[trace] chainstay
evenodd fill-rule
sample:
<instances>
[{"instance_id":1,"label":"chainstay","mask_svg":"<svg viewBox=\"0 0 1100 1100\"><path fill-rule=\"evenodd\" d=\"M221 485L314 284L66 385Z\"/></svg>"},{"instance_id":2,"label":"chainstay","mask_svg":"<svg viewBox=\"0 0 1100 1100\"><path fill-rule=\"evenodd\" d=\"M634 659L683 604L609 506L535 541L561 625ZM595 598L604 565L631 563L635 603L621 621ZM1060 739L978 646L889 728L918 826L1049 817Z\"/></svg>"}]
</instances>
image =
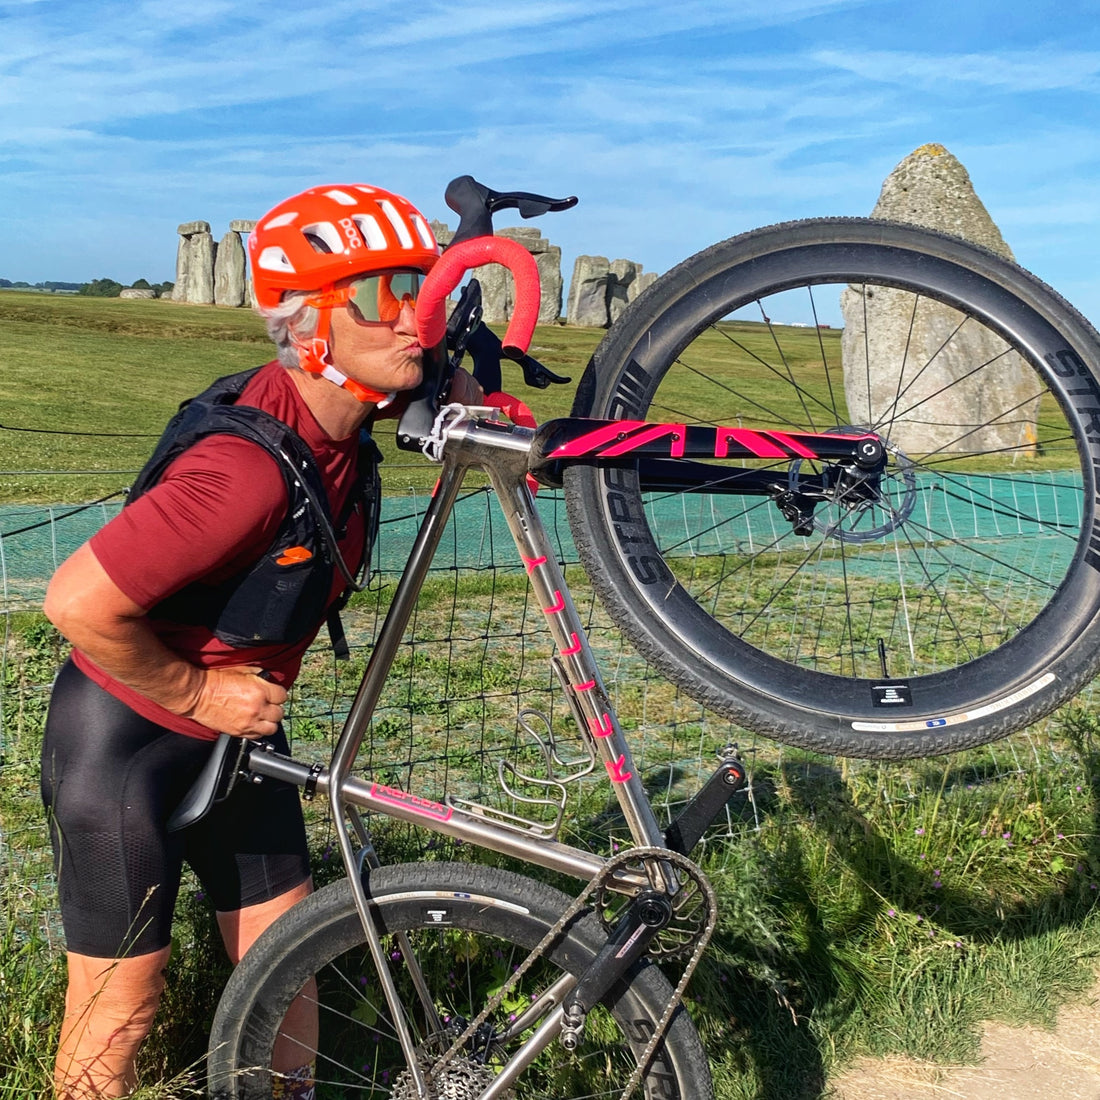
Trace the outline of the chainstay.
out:
<instances>
[{"instance_id":1,"label":"chainstay","mask_svg":"<svg viewBox=\"0 0 1100 1100\"><path fill-rule=\"evenodd\" d=\"M584 910L590 897L624 866L641 861L654 860L670 864L689 875L702 885L708 908L708 917L697 946L688 962L668 1004L622 1093L623 1098L628 1097L638 1085L663 1037L690 979L710 940L717 922L717 896L712 886L696 865L685 856L663 847L645 846L626 850L611 858L563 913L524 960L438 1060L426 1076L430 1079L435 1068L444 1067L461 1051L493 1013L499 1009L510 992L530 968L542 957L570 923Z\"/></svg>"}]
</instances>

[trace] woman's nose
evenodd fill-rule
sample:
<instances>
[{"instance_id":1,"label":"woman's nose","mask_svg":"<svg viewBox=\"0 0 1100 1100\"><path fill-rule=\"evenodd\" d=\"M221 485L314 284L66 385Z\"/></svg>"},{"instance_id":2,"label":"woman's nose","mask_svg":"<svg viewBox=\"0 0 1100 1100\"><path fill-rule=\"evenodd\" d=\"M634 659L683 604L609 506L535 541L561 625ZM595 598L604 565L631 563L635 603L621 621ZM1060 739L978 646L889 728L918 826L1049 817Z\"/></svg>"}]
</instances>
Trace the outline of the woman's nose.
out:
<instances>
[{"instance_id":1,"label":"woman's nose","mask_svg":"<svg viewBox=\"0 0 1100 1100\"><path fill-rule=\"evenodd\" d=\"M397 318L394 323L394 330L406 334L416 334L416 326L415 301L407 295L402 301Z\"/></svg>"}]
</instances>

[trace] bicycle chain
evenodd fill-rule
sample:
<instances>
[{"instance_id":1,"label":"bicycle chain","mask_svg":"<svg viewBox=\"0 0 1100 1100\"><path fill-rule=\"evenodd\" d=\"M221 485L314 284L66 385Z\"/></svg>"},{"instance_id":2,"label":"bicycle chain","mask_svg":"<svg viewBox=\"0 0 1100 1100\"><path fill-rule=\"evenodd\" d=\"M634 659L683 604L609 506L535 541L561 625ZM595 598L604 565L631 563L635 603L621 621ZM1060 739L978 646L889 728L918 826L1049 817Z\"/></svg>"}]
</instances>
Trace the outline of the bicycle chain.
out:
<instances>
[{"instance_id":1,"label":"bicycle chain","mask_svg":"<svg viewBox=\"0 0 1100 1100\"><path fill-rule=\"evenodd\" d=\"M685 856L665 848L652 846L629 849L611 858L565 911L503 985L434 1065L430 1078L435 1067L446 1066L464 1048L488 1019L501 1005L509 993L535 962L542 957L570 922L585 908L588 898L623 866L645 860L654 860L669 864L686 874L702 888L708 909L708 917L694 952L689 960L668 1004L621 1095L626 1099L636 1088L646 1070L682 997L688 983L710 940L717 923L718 906L716 893L700 869Z\"/></svg>"}]
</instances>

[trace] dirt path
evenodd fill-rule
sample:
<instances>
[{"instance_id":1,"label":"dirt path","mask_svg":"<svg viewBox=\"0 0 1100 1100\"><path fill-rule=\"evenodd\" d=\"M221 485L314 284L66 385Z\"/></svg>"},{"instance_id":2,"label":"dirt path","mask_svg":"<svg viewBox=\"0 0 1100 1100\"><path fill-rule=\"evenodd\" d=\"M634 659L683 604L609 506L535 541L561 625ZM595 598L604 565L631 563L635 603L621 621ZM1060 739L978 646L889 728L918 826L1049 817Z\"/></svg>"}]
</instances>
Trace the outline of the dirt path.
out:
<instances>
[{"instance_id":1,"label":"dirt path","mask_svg":"<svg viewBox=\"0 0 1100 1100\"><path fill-rule=\"evenodd\" d=\"M836 1082L829 1100L1039 1100L1045 1096L1057 1100L1100 1100L1100 986L1086 1003L1067 1008L1060 1014L1056 1031L1049 1032L1034 1028L1012 1028L996 1023L987 1025L983 1034L981 1065L971 1067L937 1067L902 1059L862 1060Z\"/></svg>"}]
</instances>

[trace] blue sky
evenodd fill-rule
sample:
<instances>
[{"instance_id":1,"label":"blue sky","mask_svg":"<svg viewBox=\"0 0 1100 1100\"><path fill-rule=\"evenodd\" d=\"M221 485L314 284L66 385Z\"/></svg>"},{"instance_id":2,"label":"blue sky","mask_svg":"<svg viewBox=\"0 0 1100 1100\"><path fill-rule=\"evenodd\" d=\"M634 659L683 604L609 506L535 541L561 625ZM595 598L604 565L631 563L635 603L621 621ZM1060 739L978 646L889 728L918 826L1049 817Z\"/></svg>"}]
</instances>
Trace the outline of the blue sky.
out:
<instances>
[{"instance_id":1,"label":"blue sky","mask_svg":"<svg viewBox=\"0 0 1100 1100\"><path fill-rule=\"evenodd\" d=\"M172 279L178 222L205 218L219 237L233 218L254 218L291 193L316 183L367 181L403 192L429 215L455 222L441 200L447 179L468 172L495 187L580 195L579 207L535 222L563 250L566 278L579 252L634 259L659 272L711 242L763 223L817 215L868 215L884 178L903 157L924 142L941 142L961 160L1018 259L1100 322L1100 268L1093 258L1100 235L1100 33L1096 3L1041 0L518 0L407 3L195 0L0 0L0 274L13 280Z\"/></svg>"}]
</instances>

